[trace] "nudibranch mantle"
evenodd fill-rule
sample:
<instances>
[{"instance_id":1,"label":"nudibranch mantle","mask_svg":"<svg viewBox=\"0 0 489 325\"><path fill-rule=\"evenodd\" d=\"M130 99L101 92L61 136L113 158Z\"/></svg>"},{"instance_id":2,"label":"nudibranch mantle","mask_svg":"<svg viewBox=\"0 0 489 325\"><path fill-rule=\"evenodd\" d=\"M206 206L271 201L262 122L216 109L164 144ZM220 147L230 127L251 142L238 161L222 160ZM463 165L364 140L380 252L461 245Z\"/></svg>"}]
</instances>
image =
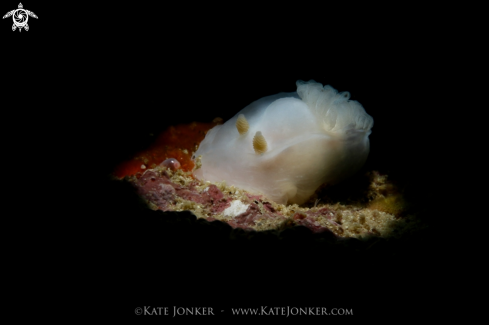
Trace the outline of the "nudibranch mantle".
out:
<instances>
[{"instance_id":1,"label":"nudibranch mantle","mask_svg":"<svg viewBox=\"0 0 489 325\"><path fill-rule=\"evenodd\" d=\"M226 181L227 185L233 185L253 193L261 194L280 204L305 203L321 184L335 184L356 172L366 161L369 151L369 136L374 120L357 101L351 100L348 92L339 93L329 85L324 86L312 80L308 82L298 80L296 92L282 93L262 98L250 104L225 123L210 129L194 155L195 159L200 159L199 168L194 170L194 176L199 179L214 182Z\"/></svg>"}]
</instances>

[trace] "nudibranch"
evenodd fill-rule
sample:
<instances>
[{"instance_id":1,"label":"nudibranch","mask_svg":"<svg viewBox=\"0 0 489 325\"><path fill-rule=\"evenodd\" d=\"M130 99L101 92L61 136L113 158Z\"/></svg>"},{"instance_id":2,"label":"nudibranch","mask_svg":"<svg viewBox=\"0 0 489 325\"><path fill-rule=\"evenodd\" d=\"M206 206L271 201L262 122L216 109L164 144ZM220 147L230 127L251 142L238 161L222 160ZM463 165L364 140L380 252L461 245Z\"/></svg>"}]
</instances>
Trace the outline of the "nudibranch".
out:
<instances>
[{"instance_id":1,"label":"nudibranch","mask_svg":"<svg viewBox=\"0 0 489 325\"><path fill-rule=\"evenodd\" d=\"M253 193L261 194L275 202L283 204L305 203L321 184L334 184L355 173L365 162L369 153L369 137L373 123L373 119L358 101L351 100L348 92L339 92L328 85L324 86L312 80L308 82L298 80L296 92L282 93L262 98L250 104L225 123L210 129L193 157L201 160L193 174L198 179L213 182L225 181L229 185L233 185Z\"/></svg>"}]
</instances>

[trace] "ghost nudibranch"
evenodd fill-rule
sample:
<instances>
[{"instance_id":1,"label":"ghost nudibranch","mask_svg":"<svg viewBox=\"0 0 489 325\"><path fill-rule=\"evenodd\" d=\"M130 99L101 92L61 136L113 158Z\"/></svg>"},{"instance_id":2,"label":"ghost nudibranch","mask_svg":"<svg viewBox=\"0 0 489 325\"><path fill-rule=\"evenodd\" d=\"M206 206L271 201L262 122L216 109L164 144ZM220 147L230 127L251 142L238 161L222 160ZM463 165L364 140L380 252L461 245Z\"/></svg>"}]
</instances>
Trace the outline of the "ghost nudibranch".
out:
<instances>
[{"instance_id":1,"label":"ghost nudibranch","mask_svg":"<svg viewBox=\"0 0 489 325\"><path fill-rule=\"evenodd\" d=\"M201 156L201 167L193 171L198 179L214 182L226 181L227 185L233 185L253 193L262 194L278 203L304 203L322 183L333 184L355 173L366 161L369 151L369 136L374 120L357 101L351 100L348 92L339 93L329 85L324 86L312 80L308 82L298 80L297 85L297 92L282 93L262 98L250 104L223 125L216 126L208 132L195 153L195 157Z\"/></svg>"}]
</instances>

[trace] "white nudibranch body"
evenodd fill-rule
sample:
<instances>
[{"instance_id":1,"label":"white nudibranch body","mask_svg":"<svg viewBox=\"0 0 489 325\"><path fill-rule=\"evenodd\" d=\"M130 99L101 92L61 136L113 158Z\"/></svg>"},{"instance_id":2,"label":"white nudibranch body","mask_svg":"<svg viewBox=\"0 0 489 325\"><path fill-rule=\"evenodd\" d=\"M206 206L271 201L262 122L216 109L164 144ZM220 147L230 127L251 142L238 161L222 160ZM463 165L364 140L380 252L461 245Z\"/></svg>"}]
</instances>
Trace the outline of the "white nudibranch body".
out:
<instances>
[{"instance_id":1,"label":"white nudibranch body","mask_svg":"<svg viewBox=\"0 0 489 325\"><path fill-rule=\"evenodd\" d=\"M325 86L312 80L308 82L298 80L297 85L297 92L282 93L262 98L250 104L225 123L209 130L195 154L195 158L201 156L201 167L194 170L194 175L199 179L214 182L226 181L227 185L233 185L253 193L262 194L278 203L304 203L322 183L333 184L355 173L366 161L369 151L369 136L374 120L357 101L351 100L348 92L339 93L329 85Z\"/></svg>"}]
</instances>

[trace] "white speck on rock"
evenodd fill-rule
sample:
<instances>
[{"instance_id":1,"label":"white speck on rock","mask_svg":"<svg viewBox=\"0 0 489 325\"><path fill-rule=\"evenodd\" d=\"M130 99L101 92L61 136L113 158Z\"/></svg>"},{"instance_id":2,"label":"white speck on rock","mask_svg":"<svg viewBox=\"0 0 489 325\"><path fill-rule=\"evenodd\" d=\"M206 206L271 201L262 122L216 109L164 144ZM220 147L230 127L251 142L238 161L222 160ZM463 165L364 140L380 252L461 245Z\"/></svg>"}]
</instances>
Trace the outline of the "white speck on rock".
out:
<instances>
[{"instance_id":1,"label":"white speck on rock","mask_svg":"<svg viewBox=\"0 0 489 325\"><path fill-rule=\"evenodd\" d=\"M245 204L243 203L239 200L234 200L228 208L223 211L223 215L229 217L233 217L237 216L242 213L246 212L249 206L249 204Z\"/></svg>"},{"instance_id":2,"label":"white speck on rock","mask_svg":"<svg viewBox=\"0 0 489 325\"><path fill-rule=\"evenodd\" d=\"M142 169L146 169L146 167L143 163L140 168Z\"/></svg>"}]
</instances>

